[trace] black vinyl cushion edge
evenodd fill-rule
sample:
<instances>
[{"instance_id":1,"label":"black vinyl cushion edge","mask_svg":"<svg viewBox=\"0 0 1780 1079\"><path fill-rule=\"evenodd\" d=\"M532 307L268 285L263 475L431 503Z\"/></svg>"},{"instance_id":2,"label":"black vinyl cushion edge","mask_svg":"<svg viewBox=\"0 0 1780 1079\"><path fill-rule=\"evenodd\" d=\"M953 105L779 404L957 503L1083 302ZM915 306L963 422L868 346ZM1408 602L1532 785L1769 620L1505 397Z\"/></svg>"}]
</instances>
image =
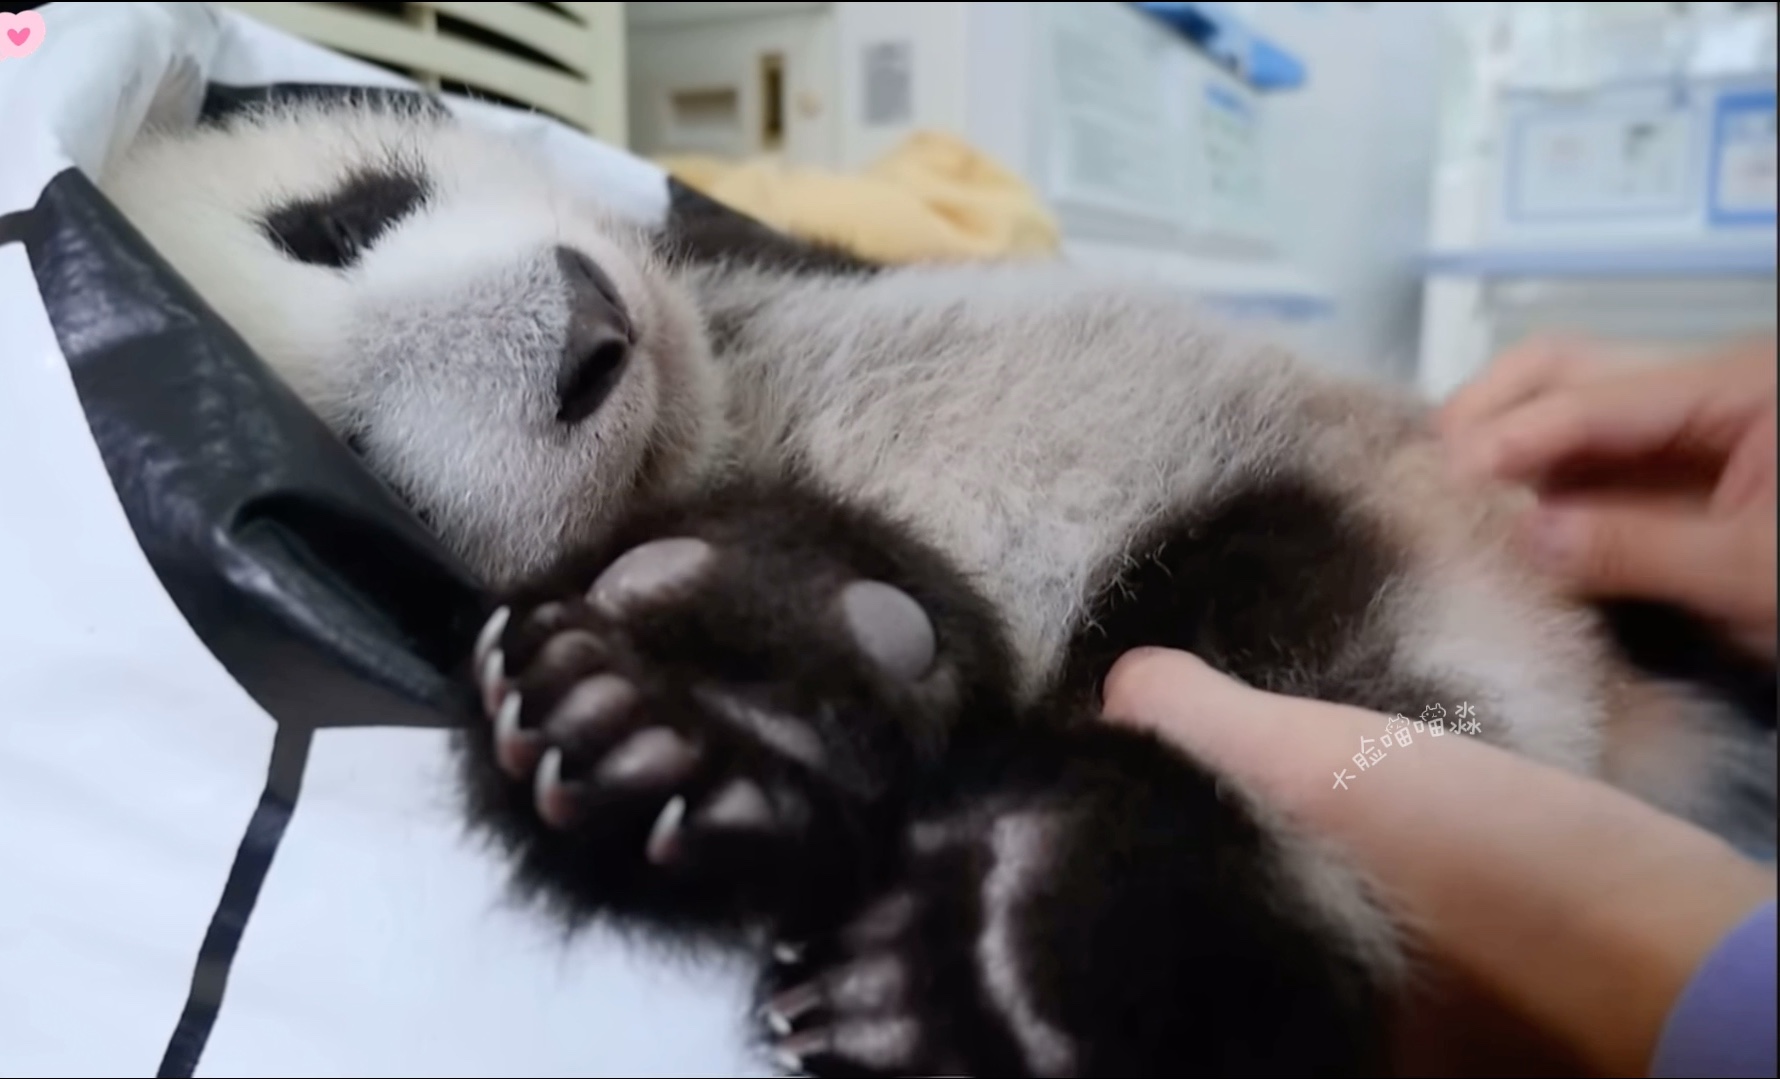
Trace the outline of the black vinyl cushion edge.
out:
<instances>
[{"instance_id":1,"label":"black vinyl cushion edge","mask_svg":"<svg viewBox=\"0 0 1780 1079\"><path fill-rule=\"evenodd\" d=\"M193 630L276 721L319 727L350 725L440 725L456 700L452 672L469 649L484 603L472 578L410 513L197 296L80 172L71 168L49 182L34 210L8 218L0 242L22 241L102 457L142 549Z\"/></svg>"},{"instance_id":2,"label":"black vinyl cushion edge","mask_svg":"<svg viewBox=\"0 0 1780 1079\"><path fill-rule=\"evenodd\" d=\"M443 728L456 723L460 698L452 670L466 658L487 605L471 577L174 272L80 172L70 169L52 179L33 209L0 218L0 244L21 243L109 475L139 544L170 598L209 650L278 725L262 791L196 960L187 1003L156 1072L161 1076L194 1075L222 1004L230 966L299 794L315 730L357 725Z\"/></svg>"}]
</instances>

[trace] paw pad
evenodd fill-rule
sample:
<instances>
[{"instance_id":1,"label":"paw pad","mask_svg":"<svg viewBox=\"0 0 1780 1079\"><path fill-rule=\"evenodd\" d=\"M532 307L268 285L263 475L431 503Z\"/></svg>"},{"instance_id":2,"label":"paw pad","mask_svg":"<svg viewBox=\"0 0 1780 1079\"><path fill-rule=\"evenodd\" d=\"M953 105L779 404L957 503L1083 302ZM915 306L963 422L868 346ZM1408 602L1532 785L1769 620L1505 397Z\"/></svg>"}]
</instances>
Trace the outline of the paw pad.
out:
<instances>
[{"instance_id":1,"label":"paw pad","mask_svg":"<svg viewBox=\"0 0 1780 1079\"><path fill-rule=\"evenodd\" d=\"M634 734L601 762L595 777L601 782L612 786L663 787L679 784L691 774L698 761L698 749L670 728L651 727Z\"/></svg>"},{"instance_id":2,"label":"paw pad","mask_svg":"<svg viewBox=\"0 0 1780 1079\"><path fill-rule=\"evenodd\" d=\"M933 665L936 652L935 634L932 623L924 609L906 593L881 581L864 580L851 583L842 590L837 602L843 618L861 649L886 672L902 680L913 681L925 676Z\"/></svg>"},{"instance_id":3,"label":"paw pad","mask_svg":"<svg viewBox=\"0 0 1780 1079\"><path fill-rule=\"evenodd\" d=\"M670 538L647 543L630 550L615 561L596 580L589 593L590 603L609 617L623 617L641 604L657 602L681 590L693 581L714 561L715 551L707 542L694 538Z\"/></svg>"}]
</instances>

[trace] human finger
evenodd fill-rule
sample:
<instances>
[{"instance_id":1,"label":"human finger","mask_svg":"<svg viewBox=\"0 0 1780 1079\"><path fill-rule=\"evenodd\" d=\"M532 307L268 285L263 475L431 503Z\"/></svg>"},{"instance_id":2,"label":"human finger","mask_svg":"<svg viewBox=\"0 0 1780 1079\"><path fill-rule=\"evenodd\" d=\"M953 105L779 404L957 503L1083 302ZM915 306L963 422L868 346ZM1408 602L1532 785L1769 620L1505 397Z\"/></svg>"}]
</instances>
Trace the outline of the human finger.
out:
<instances>
[{"instance_id":1,"label":"human finger","mask_svg":"<svg viewBox=\"0 0 1780 1079\"><path fill-rule=\"evenodd\" d=\"M1555 387L1595 377L1608 365L1602 346L1576 338L1553 336L1534 339L1505 352L1478 378L1453 394L1438 413L1438 425L1443 435L1455 439L1472 428Z\"/></svg>"},{"instance_id":2,"label":"human finger","mask_svg":"<svg viewBox=\"0 0 1780 1079\"><path fill-rule=\"evenodd\" d=\"M1780 470L1777 466L1777 455L1780 451L1780 417L1771 406L1746 433L1725 465L1713 495L1713 509L1720 512L1733 513L1760 505L1772 509L1780 486Z\"/></svg>"},{"instance_id":3,"label":"human finger","mask_svg":"<svg viewBox=\"0 0 1780 1079\"><path fill-rule=\"evenodd\" d=\"M1637 598L1678 603L1707 616L1732 622L1762 616L1764 606L1771 611L1775 576L1771 538L1772 522L1753 515L1725 518L1656 501L1576 498L1537 506L1525 520L1523 538L1533 557L1577 592L1597 598Z\"/></svg>"},{"instance_id":4,"label":"human finger","mask_svg":"<svg viewBox=\"0 0 1780 1079\"><path fill-rule=\"evenodd\" d=\"M1558 388L1485 422L1459 437L1455 449L1462 471L1508 481L1537 482L1581 460L1716 456L1721 461L1760 410L1760 398L1752 398L1714 366L1688 365L1646 369Z\"/></svg>"}]
</instances>

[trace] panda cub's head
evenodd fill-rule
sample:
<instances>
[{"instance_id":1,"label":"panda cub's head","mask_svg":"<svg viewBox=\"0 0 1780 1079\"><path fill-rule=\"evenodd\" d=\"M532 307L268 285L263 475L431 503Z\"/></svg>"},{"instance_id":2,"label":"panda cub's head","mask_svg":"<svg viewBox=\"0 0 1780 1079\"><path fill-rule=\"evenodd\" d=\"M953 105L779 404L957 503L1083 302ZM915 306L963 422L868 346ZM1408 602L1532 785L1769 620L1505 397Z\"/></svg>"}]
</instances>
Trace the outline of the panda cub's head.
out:
<instances>
[{"instance_id":1,"label":"panda cub's head","mask_svg":"<svg viewBox=\"0 0 1780 1079\"><path fill-rule=\"evenodd\" d=\"M597 192L570 188L518 141L412 107L303 105L239 114L219 125L143 136L101 182L106 194L204 298L477 572L496 584L536 569L556 552L595 531L624 500L662 491L690 478L711 454L717 393L702 325L689 299L665 274L645 231L602 210Z\"/></svg>"}]
</instances>

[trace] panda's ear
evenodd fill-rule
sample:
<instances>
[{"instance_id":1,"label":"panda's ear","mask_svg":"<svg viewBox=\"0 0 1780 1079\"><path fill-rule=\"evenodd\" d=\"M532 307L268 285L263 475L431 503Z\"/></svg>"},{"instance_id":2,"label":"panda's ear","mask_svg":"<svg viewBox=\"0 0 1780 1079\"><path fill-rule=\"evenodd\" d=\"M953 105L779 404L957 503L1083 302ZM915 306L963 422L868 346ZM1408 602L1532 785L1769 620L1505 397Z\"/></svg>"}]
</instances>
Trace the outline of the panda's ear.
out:
<instances>
[{"instance_id":1,"label":"panda's ear","mask_svg":"<svg viewBox=\"0 0 1780 1079\"><path fill-rule=\"evenodd\" d=\"M303 263L344 270L354 264L391 228L423 205L430 196L430 188L423 175L393 170L368 170L355 173L327 196L286 202L261 216L261 230L285 255Z\"/></svg>"}]
</instances>

